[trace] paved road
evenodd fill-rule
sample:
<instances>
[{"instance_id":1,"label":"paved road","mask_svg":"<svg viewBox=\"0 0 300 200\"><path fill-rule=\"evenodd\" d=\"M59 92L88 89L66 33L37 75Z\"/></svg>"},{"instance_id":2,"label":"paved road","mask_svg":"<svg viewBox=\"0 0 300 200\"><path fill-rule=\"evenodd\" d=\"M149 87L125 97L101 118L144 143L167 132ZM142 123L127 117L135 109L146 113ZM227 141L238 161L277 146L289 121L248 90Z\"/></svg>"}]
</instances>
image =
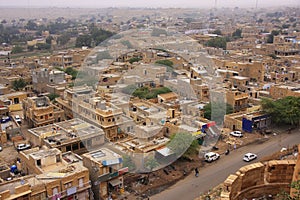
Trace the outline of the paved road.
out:
<instances>
[{"instance_id":1,"label":"paved road","mask_svg":"<svg viewBox=\"0 0 300 200\"><path fill-rule=\"evenodd\" d=\"M166 190L158 194L151 197L150 200L192 200L197 197L202 193L205 192L223 182L229 175L234 173L243 166L249 164L242 161L243 155L248 152L252 152L258 154L258 159L271 154L279 150L283 147L292 146L300 143L300 130L291 134L284 134L273 136L266 142L261 144L254 144L246 146L230 152L230 154L226 156L222 156L219 160L214 163L211 163L207 166L203 168L200 168L199 177L196 178L193 173L186 178L178 182ZM250 162L254 163L255 161Z\"/></svg>"}]
</instances>

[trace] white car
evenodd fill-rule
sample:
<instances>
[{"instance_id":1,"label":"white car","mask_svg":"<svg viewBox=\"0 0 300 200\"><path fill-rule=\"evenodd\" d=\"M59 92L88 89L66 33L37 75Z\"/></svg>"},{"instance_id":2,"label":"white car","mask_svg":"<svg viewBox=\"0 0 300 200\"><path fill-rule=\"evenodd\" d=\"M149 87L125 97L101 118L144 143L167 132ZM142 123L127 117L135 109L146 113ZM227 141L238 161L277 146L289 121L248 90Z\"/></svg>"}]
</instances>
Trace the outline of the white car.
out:
<instances>
[{"instance_id":1,"label":"white car","mask_svg":"<svg viewBox=\"0 0 300 200\"><path fill-rule=\"evenodd\" d=\"M244 155L243 160L247 162L249 162L257 158L257 155L253 153L248 153Z\"/></svg>"},{"instance_id":2,"label":"white car","mask_svg":"<svg viewBox=\"0 0 300 200\"><path fill-rule=\"evenodd\" d=\"M213 152L209 152L205 154L204 157L205 161L208 162L212 162L219 159L220 157L221 156L217 153Z\"/></svg>"},{"instance_id":3,"label":"white car","mask_svg":"<svg viewBox=\"0 0 300 200\"><path fill-rule=\"evenodd\" d=\"M19 124L21 124L21 119L19 115L15 115L15 121Z\"/></svg>"},{"instance_id":4,"label":"white car","mask_svg":"<svg viewBox=\"0 0 300 200\"><path fill-rule=\"evenodd\" d=\"M243 135L241 131L233 131L229 133L231 134L229 135L236 137L243 137Z\"/></svg>"}]
</instances>

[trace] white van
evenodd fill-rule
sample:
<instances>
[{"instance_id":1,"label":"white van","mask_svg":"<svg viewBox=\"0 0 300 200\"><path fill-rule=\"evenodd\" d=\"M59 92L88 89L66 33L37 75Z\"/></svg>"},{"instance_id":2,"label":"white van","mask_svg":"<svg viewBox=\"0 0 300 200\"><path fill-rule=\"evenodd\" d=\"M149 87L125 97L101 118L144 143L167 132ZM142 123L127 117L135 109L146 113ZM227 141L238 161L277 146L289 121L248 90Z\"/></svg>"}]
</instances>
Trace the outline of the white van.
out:
<instances>
[{"instance_id":1,"label":"white van","mask_svg":"<svg viewBox=\"0 0 300 200\"><path fill-rule=\"evenodd\" d=\"M204 157L205 161L208 162L212 162L219 159L220 155L217 153L213 152L209 152L205 154Z\"/></svg>"}]
</instances>

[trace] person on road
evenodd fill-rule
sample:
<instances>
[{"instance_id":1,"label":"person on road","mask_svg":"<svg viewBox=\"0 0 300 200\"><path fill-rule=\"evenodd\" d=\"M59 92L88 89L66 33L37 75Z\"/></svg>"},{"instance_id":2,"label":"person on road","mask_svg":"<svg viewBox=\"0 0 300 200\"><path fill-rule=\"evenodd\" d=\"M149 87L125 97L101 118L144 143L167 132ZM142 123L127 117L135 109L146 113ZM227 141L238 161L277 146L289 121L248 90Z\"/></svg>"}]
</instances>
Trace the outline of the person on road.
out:
<instances>
[{"instance_id":1,"label":"person on road","mask_svg":"<svg viewBox=\"0 0 300 200\"><path fill-rule=\"evenodd\" d=\"M198 168L195 168L195 176L198 177L199 173Z\"/></svg>"}]
</instances>

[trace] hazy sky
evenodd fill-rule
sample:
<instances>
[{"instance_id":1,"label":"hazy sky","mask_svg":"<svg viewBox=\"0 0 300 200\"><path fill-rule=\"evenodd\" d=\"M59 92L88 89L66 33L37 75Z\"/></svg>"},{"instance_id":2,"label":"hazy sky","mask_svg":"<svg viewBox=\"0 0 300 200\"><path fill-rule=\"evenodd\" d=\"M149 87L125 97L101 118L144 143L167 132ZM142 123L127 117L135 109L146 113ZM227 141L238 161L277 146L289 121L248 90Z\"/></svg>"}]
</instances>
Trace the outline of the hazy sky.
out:
<instances>
[{"instance_id":1,"label":"hazy sky","mask_svg":"<svg viewBox=\"0 0 300 200\"><path fill-rule=\"evenodd\" d=\"M215 3L215 0L0 0L0 7L9 6L32 7L49 7L47 6L56 7L88 7L92 8L99 7L213 7ZM255 7L256 0L217 0L217 7ZM257 0L259 7L289 6L294 5L300 5L300 0Z\"/></svg>"}]
</instances>

